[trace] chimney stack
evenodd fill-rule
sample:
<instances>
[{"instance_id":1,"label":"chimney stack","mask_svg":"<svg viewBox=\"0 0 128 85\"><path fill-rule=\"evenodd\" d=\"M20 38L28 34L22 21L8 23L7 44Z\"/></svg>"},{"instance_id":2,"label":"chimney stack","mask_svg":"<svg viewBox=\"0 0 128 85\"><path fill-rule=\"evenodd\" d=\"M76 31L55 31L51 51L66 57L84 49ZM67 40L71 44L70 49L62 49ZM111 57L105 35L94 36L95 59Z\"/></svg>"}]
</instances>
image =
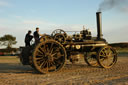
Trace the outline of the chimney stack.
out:
<instances>
[{"instance_id":1,"label":"chimney stack","mask_svg":"<svg viewBox=\"0 0 128 85\"><path fill-rule=\"evenodd\" d=\"M97 20L97 38L98 40L102 39L103 36L102 31L102 13L101 12L97 12L96 14Z\"/></svg>"}]
</instances>

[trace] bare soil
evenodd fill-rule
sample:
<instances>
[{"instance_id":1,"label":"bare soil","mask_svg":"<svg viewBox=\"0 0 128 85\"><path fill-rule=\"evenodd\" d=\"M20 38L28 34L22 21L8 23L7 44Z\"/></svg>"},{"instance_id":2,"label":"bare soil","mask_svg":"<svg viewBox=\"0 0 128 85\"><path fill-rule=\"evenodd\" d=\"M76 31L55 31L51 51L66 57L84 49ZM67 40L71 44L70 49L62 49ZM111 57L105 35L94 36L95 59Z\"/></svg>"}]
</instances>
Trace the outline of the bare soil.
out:
<instances>
[{"instance_id":1,"label":"bare soil","mask_svg":"<svg viewBox=\"0 0 128 85\"><path fill-rule=\"evenodd\" d=\"M109 69L105 69L97 67L92 67L88 66L82 59L79 63L74 64L70 64L72 63L68 62L68 60L65 66L61 71L48 74L38 74L34 69L29 66L23 66L20 62L18 57L9 57L11 56L4 57L0 57L0 85L128 85L128 53L127 55L120 54L122 55L119 55L117 64L113 67Z\"/></svg>"}]
</instances>

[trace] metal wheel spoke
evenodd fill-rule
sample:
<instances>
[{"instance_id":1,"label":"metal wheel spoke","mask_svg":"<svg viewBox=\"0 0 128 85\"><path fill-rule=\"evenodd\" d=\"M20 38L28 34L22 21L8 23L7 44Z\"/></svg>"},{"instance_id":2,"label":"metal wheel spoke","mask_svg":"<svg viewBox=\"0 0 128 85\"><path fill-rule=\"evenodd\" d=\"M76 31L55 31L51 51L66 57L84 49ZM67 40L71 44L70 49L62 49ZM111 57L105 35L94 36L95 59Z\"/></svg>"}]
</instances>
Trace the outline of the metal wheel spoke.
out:
<instances>
[{"instance_id":1,"label":"metal wheel spoke","mask_svg":"<svg viewBox=\"0 0 128 85\"><path fill-rule=\"evenodd\" d=\"M42 68L46 65L46 61L45 61L40 64L40 68Z\"/></svg>"},{"instance_id":2,"label":"metal wheel spoke","mask_svg":"<svg viewBox=\"0 0 128 85\"><path fill-rule=\"evenodd\" d=\"M48 49L47 51L46 43L45 45L44 43L43 48L41 48L43 52L47 53Z\"/></svg>"},{"instance_id":3,"label":"metal wheel spoke","mask_svg":"<svg viewBox=\"0 0 128 85\"><path fill-rule=\"evenodd\" d=\"M108 48L108 54L111 53L112 53L112 52L111 48Z\"/></svg>"},{"instance_id":4,"label":"metal wheel spoke","mask_svg":"<svg viewBox=\"0 0 128 85\"><path fill-rule=\"evenodd\" d=\"M54 62L51 62L50 63L53 67L54 65L55 67Z\"/></svg>"},{"instance_id":5,"label":"metal wheel spoke","mask_svg":"<svg viewBox=\"0 0 128 85\"><path fill-rule=\"evenodd\" d=\"M100 55L106 56L105 52L103 51L101 51ZM101 53L102 53L102 54L101 55Z\"/></svg>"},{"instance_id":6,"label":"metal wheel spoke","mask_svg":"<svg viewBox=\"0 0 128 85\"><path fill-rule=\"evenodd\" d=\"M59 53L58 52L56 57L53 56L53 58L57 60L58 59L64 56L64 54Z\"/></svg>"},{"instance_id":7,"label":"metal wheel spoke","mask_svg":"<svg viewBox=\"0 0 128 85\"><path fill-rule=\"evenodd\" d=\"M103 58L99 60L103 62L105 59L106 58Z\"/></svg>"},{"instance_id":8,"label":"metal wheel spoke","mask_svg":"<svg viewBox=\"0 0 128 85\"><path fill-rule=\"evenodd\" d=\"M49 63L48 61L49 65L49 68L52 66L50 61Z\"/></svg>"},{"instance_id":9,"label":"metal wheel spoke","mask_svg":"<svg viewBox=\"0 0 128 85\"><path fill-rule=\"evenodd\" d=\"M58 52L60 48L59 46L58 48L57 48L52 52Z\"/></svg>"},{"instance_id":10,"label":"metal wheel spoke","mask_svg":"<svg viewBox=\"0 0 128 85\"><path fill-rule=\"evenodd\" d=\"M54 53L52 54L50 55L53 56L54 56L58 53Z\"/></svg>"},{"instance_id":11,"label":"metal wheel spoke","mask_svg":"<svg viewBox=\"0 0 128 85\"><path fill-rule=\"evenodd\" d=\"M48 61L47 63L47 73L49 71L48 67L49 65Z\"/></svg>"},{"instance_id":12,"label":"metal wheel spoke","mask_svg":"<svg viewBox=\"0 0 128 85\"><path fill-rule=\"evenodd\" d=\"M43 54L38 48L37 52L40 52L38 53Z\"/></svg>"},{"instance_id":13,"label":"metal wheel spoke","mask_svg":"<svg viewBox=\"0 0 128 85\"><path fill-rule=\"evenodd\" d=\"M58 53L58 55L56 56L60 57L64 56L64 54Z\"/></svg>"},{"instance_id":14,"label":"metal wheel spoke","mask_svg":"<svg viewBox=\"0 0 128 85\"><path fill-rule=\"evenodd\" d=\"M45 46L46 52L50 52L49 51L48 45Z\"/></svg>"},{"instance_id":15,"label":"metal wheel spoke","mask_svg":"<svg viewBox=\"0 0 128 85\"><path fill-rule=\"evenodd\" d=\"M110 64L108 58L107 60L107 64L109 67Z\"/></svg>"},{"instance_id":16,"label":"metal wheel spoke","mask_svg":"<svg viewBox=\"0 0 128 85\"><path fill-rule=\"evenodd\" d=\"M105 59L106 55L99 54L100 57L104 57Z\"/></svg>"},{"instance_id":17,"label":"metal wheel spoke","mask_svg":"<svg viewBox=\"0 0 128 85\"><path fill-rule=\"evenodd\" d=\"M42 60L37 60L38 63L38 61L41 62L45 62L47 60L45 59L40 59Z\"/></svg>"},{"instance_id":18,"label":"metal wheel spoke","mask_svg":"<svg viewBox=\"0 0 128 85\"><path fill-rule=\"evenodd\" d=\"M45 49L41 47L40 46L41 51L45 53L46 53L46 49Z\"/></svg>"},{"instance_id":19,"label":"metal wheel spoke","mask_svg":"<svg viewBox=\"0 0 128 85\"><path fill-rule=\"evenodd\" d=\"M52 43L50 49L50 54L52 54L53 50L53 44L55 43Z\"/></svg>"},{"instance_id":20,"label":"metal wheel spoke","mask_svg":"<svg viewBox=\"0 0 128 85\"><path fill-rule=\"evenodd\" d=\"M43 57L44 56L42 52L42 54L37 53L37 56Z\"/></svg>"},{"instance_id":21,"label":"metal wheel spoke","mask_svg":"<svg viewBox=\"0 0 128 85\"><path fill-rule=\"evenodd\" d=\"M53 52L53 47L50 52L51 56Z\"/></svg>"},{"instance_id":22,"label":"metal wheel spoke","mask_svg":"<svg viewBox=\"0 0 128 85\"><path fill-rule=\"evenodd\" d=\"M44 61L44 58L43 57L39 57L35 59L38 60L43 59Z\"/></svg>"},{"instance_id":23,"label":"metal wheel spoke","mask_svg":"<svg viewBox=\"0 0 128 85\"><path fill-rule=\"evenodd\" d=\"M117 55L115 54L111 54L110 58L111 57L113 57Z\"/></svg>"},{"instance_id":24,"label":"metal wheel spoke","mask_svg":"<svg viewBox=\"0 0 128 85\"><path fill-rule=\"evenodd\" d=\"M57 60L61 57L56 56L58 57L52 57L56 60Z\"/></svg>"}]
</instances>

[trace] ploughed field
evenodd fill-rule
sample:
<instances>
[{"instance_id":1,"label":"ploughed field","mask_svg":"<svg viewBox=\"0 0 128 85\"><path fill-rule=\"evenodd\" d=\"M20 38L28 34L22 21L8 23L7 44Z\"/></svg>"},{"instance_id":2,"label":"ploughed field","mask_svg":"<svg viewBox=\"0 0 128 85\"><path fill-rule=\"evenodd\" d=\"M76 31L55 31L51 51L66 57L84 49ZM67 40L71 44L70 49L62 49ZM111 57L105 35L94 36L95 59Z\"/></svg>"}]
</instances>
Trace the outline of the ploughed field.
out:
<instances>
[{"instance_id":1,"label":"ploughed field","mask_svg":"<svg viewBox=\"0 0 128 85\"><path fill-rule=\"evenodd\" d=\"M23 66L20 62L18 57L14 56L8 56L0 57L0 85L104 85L102 84L111 85L128 85L128 53L123 53L119 54L119 55L117 64L113 67L109 69L105 69L97 67L91 67L87 65L84 61L84 59L81 59L78 63L74 64L71 64L68 60L67 62L63 69L61 71L48 74L39 74L35 71L29 66Z\"/></svg>"}]
</instances>

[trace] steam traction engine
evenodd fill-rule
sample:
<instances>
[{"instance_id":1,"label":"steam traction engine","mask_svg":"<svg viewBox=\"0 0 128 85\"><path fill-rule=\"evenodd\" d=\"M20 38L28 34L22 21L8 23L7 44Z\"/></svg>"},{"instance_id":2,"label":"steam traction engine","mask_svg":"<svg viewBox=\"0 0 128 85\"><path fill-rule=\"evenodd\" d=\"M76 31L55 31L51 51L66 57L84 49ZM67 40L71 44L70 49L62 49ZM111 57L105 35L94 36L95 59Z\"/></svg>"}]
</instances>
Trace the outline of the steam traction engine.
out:
<instances>
[{"instance_id":1,"label":"steam traction engine","mask_svg":"<svg viewBox=\"0 0 128 85\"><path fill-rule=\"evenodd\" d=\"M79 34L75 34L71 36L67 35L68 34L64 31L60 29L53 31L51 35L45 35L40 38L40 43L36 44L38 45L33 45L30 47L24 47L22 50L21 54L20 59L23 65L30 65L39 72L41 73L45 73L54 72L60 70L64 65L67 59L71 61L73 63L77 60L78 60L77 56L73 56L75 55L82 54L80 53L84 54L84 59L86 63L90 66L100 66L104 68L111 68L117 61L117 55L116 50L109 46L105 39L102 38L102 34L101 17L101 13L99 12L95 15L97 15L97 33L98 33L97 37L93 37L91 36L91 32L88 30L83 29Z\"/></svg>"}]
</instances>

